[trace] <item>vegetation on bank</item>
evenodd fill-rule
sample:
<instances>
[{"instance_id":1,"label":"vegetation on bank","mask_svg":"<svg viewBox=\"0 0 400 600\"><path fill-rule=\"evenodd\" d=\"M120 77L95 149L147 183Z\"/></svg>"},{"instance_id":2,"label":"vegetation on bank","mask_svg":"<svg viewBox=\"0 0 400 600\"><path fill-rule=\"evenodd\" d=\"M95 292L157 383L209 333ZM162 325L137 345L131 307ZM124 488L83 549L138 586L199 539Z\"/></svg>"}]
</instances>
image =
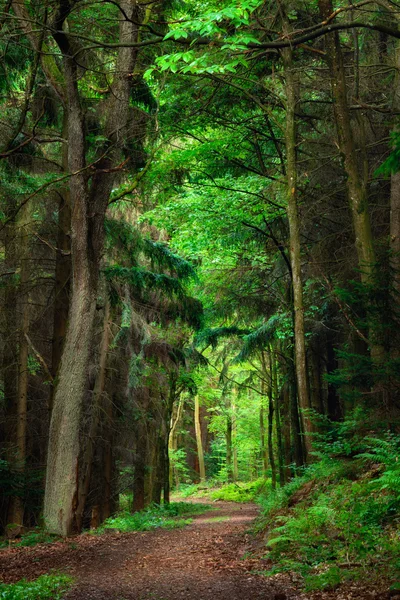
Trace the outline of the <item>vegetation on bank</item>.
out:
<instances>
[{"instance_id":1,"label":"vegetation on bank","mask_svg":"<svg viewBox=\"0 0 400 600\"><path fill-rule=\"evenodd\" d=\"M0 584L0 600L60 600L66 592L72 585L73 581L71 577L64 575L44 575L33 581L22 580L13 584Z\"/></svg>"},{"instance_id":2,"label":"vegetation on bank","mask_svg":"<svg viewBox=\"0 0 400 600\"><path fill-rule=\"evenodd\" d=\"M182 527L192 522L192 517L212 509L213 507L204 503L171 502L169 505L151 505L142 511L132 513L128 506L132 506L132 497L124 496L121 500L121 509L116 515L105 520L98 528L90 530L88 533L95 535L101 534L107 531L116 531L125 533L133 531L146 531L159 528L168 529L172 529ZM23 534L12 542L13 546L20 547L34 546L38 544L50 544L61 539L60 536L50 535L42 528L37 527ZM6 538L0 539L0 548L9 546L10 542Z\"/></svg>"},{"instance_id":3,"label":"vegetation on bank","mask_svg":"<svg viewBox=\"0 0 400 600\"><path fill-rule=\"evenodd\" d=\"M248 502L253 502L259 497L261 492L266 492L270 489L271 479L259 478L257 480L248 482L241 482L223 483L213 480L198 484L184 485L177 490L177 495L179 498L200 497L206 498L212 501L222 501L243 503Z\"/></svg>"},{"instance_id":4,"label":"vegetation on bank","mask_svg":"<svg viewBox=\"0 0 400 600\"><path fill-rule=\"evenodd\" d=\"M134 513L123 511L115 516L106 519L100 527L92 532L95 534L100 534L110 530L122 532L141 531L146 531L159 528L170 529L184 527L192 522L192 516L205 512L213 507L204 504L196 503L172 502L168 505L151 505L142 511Z\"/></svg>"}]
</instances>

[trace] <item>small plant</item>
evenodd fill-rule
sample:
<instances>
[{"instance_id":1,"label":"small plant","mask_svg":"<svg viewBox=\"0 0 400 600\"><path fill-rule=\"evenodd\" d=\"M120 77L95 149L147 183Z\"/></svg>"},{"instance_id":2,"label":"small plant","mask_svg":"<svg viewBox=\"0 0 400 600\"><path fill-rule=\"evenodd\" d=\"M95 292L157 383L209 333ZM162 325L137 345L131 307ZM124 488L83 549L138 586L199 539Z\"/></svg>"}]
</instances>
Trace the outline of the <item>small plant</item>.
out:
<instances>
[{"instance_id":1,"label":"small plant","mask_svg":"<svg viewBox=\"0 0 400 600\"><path fill-rule=\"evenodd\" d=\"M0 584L0 600L60 600L66 592L71 586L73 582L71 577L64 575L44 575L33 581L22 580L13 584Z\"/></svg>"},{"instance_id":2,"label":"small plant","mask_svg":"<svg viewBox=\"0 0 400 600\"><path fill-rule=\"evenodd\" d=\"M334 566L326 569L319 573L306 575L304 579L305 589L307 592L316 590L327 591L333 590L339 586L342 581L343 577L342 571L338 567Z\"/></svg>"}]
</instances>

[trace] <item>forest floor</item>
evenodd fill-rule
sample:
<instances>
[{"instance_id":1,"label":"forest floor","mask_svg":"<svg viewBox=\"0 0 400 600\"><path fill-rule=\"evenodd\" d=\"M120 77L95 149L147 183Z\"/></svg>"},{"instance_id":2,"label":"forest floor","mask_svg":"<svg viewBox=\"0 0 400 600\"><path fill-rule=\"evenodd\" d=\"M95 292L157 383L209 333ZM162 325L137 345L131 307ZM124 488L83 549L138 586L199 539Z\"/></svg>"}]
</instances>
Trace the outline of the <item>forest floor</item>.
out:
<instances>
[{"instance_id":1,"label":"forest floor","mask_svg":"<svg viewBox=\"0 0 400 600\"><path fill-rule=\"evenodd\" d=\"M23 578L34 579L45 573L58 572L72 575L76 585L65 595L65 600L257 600L328 599L345 600L354 598L366 600L382 600L388 598L388 594L362 586L355 586L335 592L302 593L298 587L299 581L296 577L288 574L265 577L259 573L266 570L269 566L262 557L260 542L248 531L257 515L257 507L252 504L240 504L217 502L215 510L194 517L192 524L180 529L125 533L112 532L96 536L84 534L64 541L27 548L10 548L0 552L0 580L6 583L18 581Z\"/></svg>"}]
</instances>

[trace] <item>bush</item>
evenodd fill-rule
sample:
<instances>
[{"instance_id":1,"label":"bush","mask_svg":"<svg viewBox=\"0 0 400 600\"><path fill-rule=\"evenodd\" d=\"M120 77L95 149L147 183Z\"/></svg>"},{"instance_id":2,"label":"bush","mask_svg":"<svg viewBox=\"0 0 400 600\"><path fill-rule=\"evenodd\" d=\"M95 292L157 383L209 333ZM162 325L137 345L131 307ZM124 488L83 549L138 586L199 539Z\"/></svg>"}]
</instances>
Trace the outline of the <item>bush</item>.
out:
<instances>
[{"instance_id":1,"label":"bush","mask_svg":"<svg viewBox=\"0 0 400 600\"><path fill-rule=\"evenodd\" d=\"M22 580L14 584L0 584L0 600L61 600L66 591L72 586L72 578L64 575L44 575L31 582Z\"/></svg>"}]
</instances>

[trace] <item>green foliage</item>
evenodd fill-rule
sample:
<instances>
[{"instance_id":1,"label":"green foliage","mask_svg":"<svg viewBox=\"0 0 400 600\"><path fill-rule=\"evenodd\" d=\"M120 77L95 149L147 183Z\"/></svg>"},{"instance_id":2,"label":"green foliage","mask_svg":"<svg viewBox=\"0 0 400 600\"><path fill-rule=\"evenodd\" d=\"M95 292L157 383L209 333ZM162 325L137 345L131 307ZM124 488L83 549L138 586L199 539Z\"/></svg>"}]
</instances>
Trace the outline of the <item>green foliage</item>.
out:
<instances>
[{"instance_id":1,"label":"green foliage","mask_svg":"<svg viewBox=\"0 0 400 600\"><path fill-rule=\"evenodd\" d=\"M375 480L371 481L372 486L382 492L395 495L396 500L400 502L400 436L390 433L383 438L376 438L368 437L365 441L368 446L367 451L358 456L366 461L380 464L384 469L381 475Z\"/></svg>"},{"instance_id":2,"label":"green foliage","mask_svg":"<svg viewBox=\"0 0 400 600\"><path fill-rule=\"evenodd\" d=\"M267 555L274 563L273 572L288 570L297 570L304 576L306 589L333 589L347 578L357 579L370 569L384 571L387 576L394 576L397 568L400 543L397 532L400 505L398 465L399 436L388 435L383 438L365 438L363 442L365 450L357 459L334 459L326 457L308 467L300 478L295 479L282 489L273 492L261 500L262 516L258 525L259 530L268 527ZM342 568L355 563L360 567L356 570Z\"/></svg>"},{"instance_id":3,"label":"green foliage","mask_svg":"<svg viewBox=\"0 0 400 600\"><path fill-rule=\"evenodd\" d=\"M217 346L219 341L224 338L230 338L234 336L243 336L249 332L235 326L230 327L207 328L202 330L195 336L194 343L198 346L206 346L210 345L214 350Z\"/></svg>"},{"instance_id":4,"label":"green foliage","mask_svg":"<svg viewBox=\"0 0 400 600\"><path fill-rule=\"evenodd\" d=\"M38 544L49 544L57 541L59 537L46 532L38 527L33 529L22 535L20 539L12 544L13 546L22 547L29 547L34 546ZM1 546L5 547L9 544L5 539L0 545Z\"/></svg>"},{"instance_id":5,"label":"green foliage","mask_svg":"<svg viewBox=\"0 0 400 600\"><path fill-rule=\"evenodd\" d=\"M179 481L184 480L189 480L189 469L187 463L187 456L185 451L182 447L177 449L169 449L169 455L170 463L171 467L178 477Z\"/></svg>"},{"instance_id":6,"label":"green foliage","mask_svg":"<svg viewBox=\"0 0 400 600\"><path fill-rule=\"evenodd\" d=\"M64 595L72 585L73 581L71 577L64 575L43 575L34 581L30 581L22 580L13 584L0 584L0 600L61 600Z\"/></svg>"},{"instance_id":7,"label":"green foliage","mask_svg":"<svg viewBox=\"0 0 400 600\"><path fill-rule=\"evenodd\" d=\"M211 492L211 496L212 500L219 500L233 502L251 502L257 499L259 495L269 487L270 481L261 478L254 481L243 483L229 483L216 490Z\"/></svg>"},{"instance_id":8,"label":"green foliage","mask_svg":"<svg viewBox=\"0 0 400 600\"><path fill-rule=\"evenodd\" d=\"M236 362L243 362L254 356L257 351L265 350L272 341L278 337L278 329L282 322L282 315L278 314L274 314L269 320L254 331L243 338L243 346L239 354L235 359Z\"/></svg>"},{"instance_id":9,"label":"green foliage","mask_svg":"<svg viewBox=\"0 0 400 600\"><path fill-rule=\"evenodd\" d=\"M340 585L343 579L343 570L341 570L335 566L334 567L330 567L320 573L314 574L307 574L304 578L305 591L324 590L333 590Z\"/></svg>"},{"instance_id":10,"label":"green foliage","mask_svg":"<svg viewBox=\"0 0 400 600\"><path fill-rule=\"evenodd\" d=\"M94 533L98 534L103 533L107 530L117 530L122 532L139 531L145 531L159 528L170 529L183 527L191 523L191 515L202 513L210 508L206 505L200 504L177 503L175 502L168 505L153 505L140 512L133 513L123 512L114 517L108 518ZM187 518L179 518L183 516Z\"/></svg>"}]
</instances>

